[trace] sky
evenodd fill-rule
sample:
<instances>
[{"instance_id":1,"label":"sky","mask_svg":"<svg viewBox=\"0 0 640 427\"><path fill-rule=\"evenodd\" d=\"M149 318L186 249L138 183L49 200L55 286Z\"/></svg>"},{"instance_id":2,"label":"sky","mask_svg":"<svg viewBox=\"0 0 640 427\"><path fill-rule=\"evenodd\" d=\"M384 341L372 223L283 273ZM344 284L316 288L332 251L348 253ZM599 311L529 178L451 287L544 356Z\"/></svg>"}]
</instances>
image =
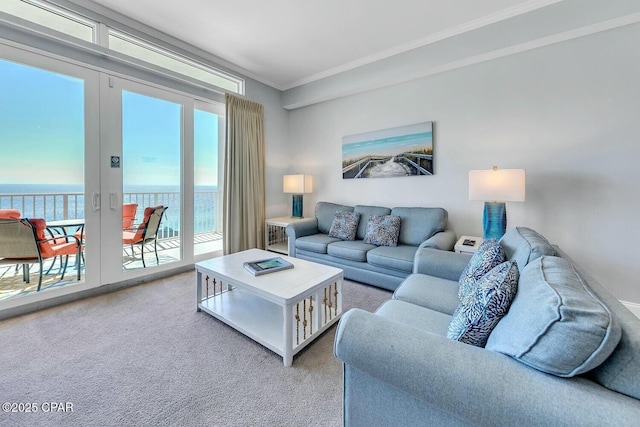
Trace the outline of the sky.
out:
<instances>
[{"instance_id":1,"label":"sky","mask_svg":"<svg viewBox=\"0 0 640 427\"><path fill-rule=\"evenodd\" d=\"M390 155L399 154L406 151L431 148L432 146L432 122L425 122L411 125L354 135L344 136L342 144L343 160L352 159L368 155Z\"/></svg>"},{"instance_id":2,"label":"sky","mask_svg":"<svg viewBox=\"0 0 640 427\"><path fill-rule=\"evenodd\" d=\"M84 137L83 95L84 85L82 80L63 76L6 61L0 59L0 145L2 149L0 159L0 180L4 183L51 183L51 174L54 169L58 183L82 183L84 150L82 144Z\"/></svg>"},{"instance_id":3,"label":"sky","mask_svg":"<svg viewBox=\"0 0 640 427\"><path fill-rule=\"evenodd\" d=\"M0 59L0 157L0 183L59 184L82 184L84 179L84 84L83 80L7 61ZM124 185L180 185L180 165L181 105L131 92L122 91L123 109L122 168ZM217 185L216 167L217 163L218 116L197 109L194 114L195 174L195 185ZM96 170L95 166L89 165L88 170Z\"/></svg>"}]
</instances>

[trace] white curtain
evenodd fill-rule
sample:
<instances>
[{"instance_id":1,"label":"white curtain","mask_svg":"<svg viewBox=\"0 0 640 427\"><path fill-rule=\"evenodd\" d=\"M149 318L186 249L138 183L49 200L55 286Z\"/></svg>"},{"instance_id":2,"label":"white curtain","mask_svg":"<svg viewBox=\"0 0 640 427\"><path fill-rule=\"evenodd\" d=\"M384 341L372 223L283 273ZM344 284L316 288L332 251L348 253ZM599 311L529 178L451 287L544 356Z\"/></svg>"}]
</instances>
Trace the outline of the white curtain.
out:
<instances>
[{"instance_id":1,"label":"white curtain","mask_svg":"<svg viewBox=\"0 0 640 427\"><path fill-rule=\"evenodd\" d=\"M226 94L226 127L225 174L223 200L223 214L224 253L229 254L252 248L264 248L265 206L264 115L263 105L228 94Z\"/></svg>"}]
</instances>

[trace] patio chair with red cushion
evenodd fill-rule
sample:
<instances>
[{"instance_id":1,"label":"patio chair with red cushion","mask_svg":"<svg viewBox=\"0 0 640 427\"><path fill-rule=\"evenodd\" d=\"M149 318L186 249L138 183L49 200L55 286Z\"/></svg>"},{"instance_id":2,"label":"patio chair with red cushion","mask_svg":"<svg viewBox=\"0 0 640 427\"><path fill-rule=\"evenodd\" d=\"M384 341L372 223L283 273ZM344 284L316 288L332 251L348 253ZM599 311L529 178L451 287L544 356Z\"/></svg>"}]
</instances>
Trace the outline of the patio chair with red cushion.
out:
<instances>
[{"instance_id":1,"label":"patio chair with red cushion","mask_svg":"<svg viewBox=\"0 0 640 427\"><path fill-rule=\"evenodd\" d=\"M71 235L64 236L46 237L46 220L37 218L31 219L20 219L19 210L0 210L0 265L23 265L23 278L26 283L30 282L29 268L30 264L39 264L39 278L37 292L41 289L43 273L43 264L45 260L57 257L64 257L64 264L61 271L61 281L67 269L69 255L76 255L77 281L81 276L81 265L80 258L82 247L79 240Z\"/></svg>"},{"instance_id":2,"label":"patio chair with red cushion","mask_svg":"<svg viewBox=\"0 0 640 427\"><path fill-rule=\"evenodd\" d=\"M133 227L137 210L138 204L136 203L124 203L122 206L122 230L129 230Z\"/></svg>"},{"instance_id":3,"label":"patio chair with red cushion","mask_svg":"<svg viewBox=\"0 0 640 427\"><path fill-rule=\"evenodd\" d=\"M154 250L157 262L159 265L159 259L157 249L157 235L164 212L169 208L161 205L158 206L145 208L144 213L143 222L134 229L136 230L123 230L123 244L127 244L131 245L132 254L135 254L133 245L140 245L143 267L146 267L144 256L144 248L146 244L153 242L154 244Z\"/></svg>"},{"instance_id":4,"label":"patio chair with red cushion","mask_svg":"<svg viewBox=\"0 0 640 427\"><path fill-rule=\"evenodd\" d=\"M134 224L136 214L138 205L137 203L124 203L122 206L122 229L131 231ZM85 234L84 227L82 227L74 233L74 236L84 243Z\"/></svg>"}]
</instances>

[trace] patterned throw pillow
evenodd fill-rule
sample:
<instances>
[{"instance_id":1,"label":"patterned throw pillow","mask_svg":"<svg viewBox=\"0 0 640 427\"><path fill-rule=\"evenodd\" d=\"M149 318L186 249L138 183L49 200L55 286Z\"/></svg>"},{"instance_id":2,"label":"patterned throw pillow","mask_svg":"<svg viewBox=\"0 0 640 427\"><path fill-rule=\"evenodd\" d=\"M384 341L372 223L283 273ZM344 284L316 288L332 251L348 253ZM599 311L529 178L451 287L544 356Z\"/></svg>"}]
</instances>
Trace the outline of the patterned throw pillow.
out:
<instances>
[{"instance_id":1,"label":"patterned throw pillow","mask_svg":"<svg viewBox=\"0 0 640 427\"><path fill-rule=\"evenodd\" d=\"M491 270L496 266L506 261L506 255L500 243L495 239L489 239L482 242L462 273L459 279L459 285L458 296L461 301L473 288L477 281L487 274Z\"/></svg>"},{"instance_id":2,"label":"patterned throw pillow","mask_svg":"<svg viewBox=\"0 0 640 427\"><path fill-rule=\"evenodd\" d=\"M491 332L500 320L508 311L517 291L519 276L519 270L515 261L507 261L495 267L481 279L477 282L476 287L463 298L453 315L447 334L448 338L480 347L484 347Z\"/></svg>"},{"instance_id":3,"label":"patterned throw pillow","mask_svg":"<svg viewBox=\"0 0 640 427\"><path fill-rule=\"evenodd\" d=\"M356 233L360 216L361 214L347 211L336 211L328 236L345 240L355 240Z\"/></svg>"},{"instance_id":4,"label":"patterned throw pillow","mask_svg":"<svg viewBox=\"0 0 640 427\"><path fill-rule=\"evenodd\" d=\"M389 215L373 215L369 218L364 239L364 243L366 243L381 246L397 246L398 238L400 231L401 219L399 216Z\"/></svg>"}]
</instances>

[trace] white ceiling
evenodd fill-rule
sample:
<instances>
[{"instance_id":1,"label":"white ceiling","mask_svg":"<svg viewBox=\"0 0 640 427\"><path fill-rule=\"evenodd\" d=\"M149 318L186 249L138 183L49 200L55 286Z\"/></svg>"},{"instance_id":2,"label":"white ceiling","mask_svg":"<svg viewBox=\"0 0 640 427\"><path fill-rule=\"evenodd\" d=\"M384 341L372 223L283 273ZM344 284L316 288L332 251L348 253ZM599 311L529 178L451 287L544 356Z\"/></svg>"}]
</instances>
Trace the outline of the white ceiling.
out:
<instances>
[{"instance_id":1,"label":"white ceiling","mask_svg":"<svg viewBox=\"0 0 640 427\"><path fill-rule=\"evenodd\" d=\"M247 75L279 89L288 89L412 49L552 4L561 0L293 0L94 0L92 1L199 48L231 63Z\"/></svg>"}]
</instances>

